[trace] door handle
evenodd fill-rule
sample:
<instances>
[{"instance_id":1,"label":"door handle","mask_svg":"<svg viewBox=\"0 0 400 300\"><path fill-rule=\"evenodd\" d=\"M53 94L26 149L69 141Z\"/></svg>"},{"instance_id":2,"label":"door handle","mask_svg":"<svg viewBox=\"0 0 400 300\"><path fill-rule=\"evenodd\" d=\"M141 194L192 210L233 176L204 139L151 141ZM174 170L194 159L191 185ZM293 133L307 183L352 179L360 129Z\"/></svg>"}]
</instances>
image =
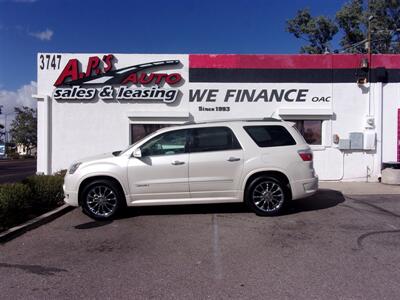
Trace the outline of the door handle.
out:
<instances>
[{"instance_id":1,"label":"door handle","mask_svg":"<svg viewBox=\"0 0 400 300\"><path fill-rule=\"evenodd\" d=\"M175 165L182 165L186 163L182 161L181 161L175 161L170 164Z\"/></svg>"},{"instance_id":2,"label":"door handle","mask_svg":"<svg viewBox=\"0 0 400 300\"><path fill-rule=\"evenodd\" d=\"M227 161L231 162L240 161L240 158L234 157L229 157L231 158L227 159Z\"/></svg>"}]
</instances>

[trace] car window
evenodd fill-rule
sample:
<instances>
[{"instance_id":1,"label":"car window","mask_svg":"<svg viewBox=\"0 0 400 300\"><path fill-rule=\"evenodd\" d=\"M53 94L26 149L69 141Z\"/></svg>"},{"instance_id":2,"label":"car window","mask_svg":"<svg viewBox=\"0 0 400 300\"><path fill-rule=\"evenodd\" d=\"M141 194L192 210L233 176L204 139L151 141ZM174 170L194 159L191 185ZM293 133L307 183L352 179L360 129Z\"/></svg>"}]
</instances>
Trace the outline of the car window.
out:
<instances>
[{"instance_id":1,"label":"car window","mask_svg":"<svg viewBox=\"0 0 400 300\"><path fill-rule=\"evenodd\" d=\"M253 140L259 147L269 147L284 146L295 145L296 143L292 136L287 130L287 129L282 126L272 125L268 126L267 124L263 126L245 126L244 128L245 130Z\"/></svg>"},{"instance_id":2,"label":"car window","mask_svg":"<svg viewBox=\"0 0 400 300\"><path fill-rule=\"evenodd\" d=\"M191 134L192 138L190 146L190 152L199 152L216 151L227 150L242 149L237 139L230 128L226 127L206 127L204 128L197 128L193 129Z\"/></svg>"},{"instance_id":3,"label":"car window","mask_svg":"<svg viewBox=\"0 0 400 300\"><path fill-rule=\"evenodd\" d=\"M187 134L188 130L175 130L158 135L147 142L141 147L141 151L143 156L168 155L187 153L186 152Z\"/></svg>"}]
</instances>

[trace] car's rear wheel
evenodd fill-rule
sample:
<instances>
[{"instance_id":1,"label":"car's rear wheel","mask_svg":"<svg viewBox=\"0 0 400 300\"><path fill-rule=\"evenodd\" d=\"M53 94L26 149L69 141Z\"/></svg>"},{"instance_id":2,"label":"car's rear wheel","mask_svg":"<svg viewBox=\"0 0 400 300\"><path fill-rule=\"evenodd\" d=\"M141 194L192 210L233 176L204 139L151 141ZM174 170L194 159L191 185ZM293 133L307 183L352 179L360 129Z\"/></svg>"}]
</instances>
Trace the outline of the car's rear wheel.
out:
<instances>
[{"instance_id":1,"label":"car's rear wheel","mask_svg":"<svg viewBox=\"0 0 400 300\"><path fill-rule=\"evenodd\" d=\"M246 190L245 200L247 204L257 215L264 216L272 216L280 214L284 209L289 199L287 188L284 184L275 177L262 176L257 178L256 178L251 182Z\"/></svg>"},{"instance_id":2,"label":"car's rear wheel","mask_svg":"<svg viewBox=\"0 0 400 300\"><path fill-rule=\"evenodd\" d=\"M83 212L92 218L98 220L108 220L114 218L119 212L123 206L123 196L120 190L116 184L111 181L107 180L97 180L90 183L83 189L81 205Z\"/></svg>"}]
</instances>

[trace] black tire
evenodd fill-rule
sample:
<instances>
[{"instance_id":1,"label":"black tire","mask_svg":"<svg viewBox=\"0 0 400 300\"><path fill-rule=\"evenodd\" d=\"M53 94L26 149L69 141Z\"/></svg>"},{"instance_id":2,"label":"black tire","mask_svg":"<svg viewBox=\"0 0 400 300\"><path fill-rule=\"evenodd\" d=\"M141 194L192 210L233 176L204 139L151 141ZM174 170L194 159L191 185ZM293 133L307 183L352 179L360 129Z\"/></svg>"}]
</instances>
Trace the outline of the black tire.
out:
<instances>
[{"instance_id":1,"label":"black tire","mask_svg":"<svg viewBox=\"0 0 400 300\"><path fill-rule=\"evenodd\" d=\"M286 207L290 199L290 194L289 194L287 186L282 182L276 178L271 176L261 176L254 179L248 186L245 193L245 202L253 212L260 216L273 216L281 214Z\"/></svg>"},{"instance_id":2,"label":"black tire","mask_svg":"<svg viewBox=\"0 0 400 300\"><path fill-rule=\"evenodd\" d=\"M126 204L124 196L121 192L119 187L113 182L109 180L95 180L84 187L81 196L81 204L83 212L90 217L96 220L110 220L120 213L122 209Z\"/></svg>"}]
</instances>

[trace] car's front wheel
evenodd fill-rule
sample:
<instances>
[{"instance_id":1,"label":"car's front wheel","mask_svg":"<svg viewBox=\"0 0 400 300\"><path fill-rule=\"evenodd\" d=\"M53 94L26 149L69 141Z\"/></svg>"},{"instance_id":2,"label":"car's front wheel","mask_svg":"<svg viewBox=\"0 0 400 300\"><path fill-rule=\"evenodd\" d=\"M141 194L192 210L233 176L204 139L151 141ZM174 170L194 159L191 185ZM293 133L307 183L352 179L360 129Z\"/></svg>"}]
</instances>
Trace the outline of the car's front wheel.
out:
<instances>
[{"instance_id":1,"label":"car's front wheel","mask_svg":"<svg viewBox=\"0 0 400 300\"><path fill-rule=\"evenodd\" d=\"M94 219L99 220L108 220L114 218L121 209L123 205L123 196L120 191L117 185L111 181L105 180L97 180L90 183L83 189L82 196L82 202L81 200L82 209L87 215Z\"/></svg>"},{"instance_id":2,"label":"car's front wheel","mask_svg":"<svg viewBox=\"0 0 400 300\"><path fill-rule=\"evenodd\" d=\"M257 215L264 216L271 216L280 214L284 208L288 200L288 194L286 186L281 182L277 179L273 177L262 176L253 180L249 185L246 191L245 200L247 204Z\"/></svg>"}]
</instances>

